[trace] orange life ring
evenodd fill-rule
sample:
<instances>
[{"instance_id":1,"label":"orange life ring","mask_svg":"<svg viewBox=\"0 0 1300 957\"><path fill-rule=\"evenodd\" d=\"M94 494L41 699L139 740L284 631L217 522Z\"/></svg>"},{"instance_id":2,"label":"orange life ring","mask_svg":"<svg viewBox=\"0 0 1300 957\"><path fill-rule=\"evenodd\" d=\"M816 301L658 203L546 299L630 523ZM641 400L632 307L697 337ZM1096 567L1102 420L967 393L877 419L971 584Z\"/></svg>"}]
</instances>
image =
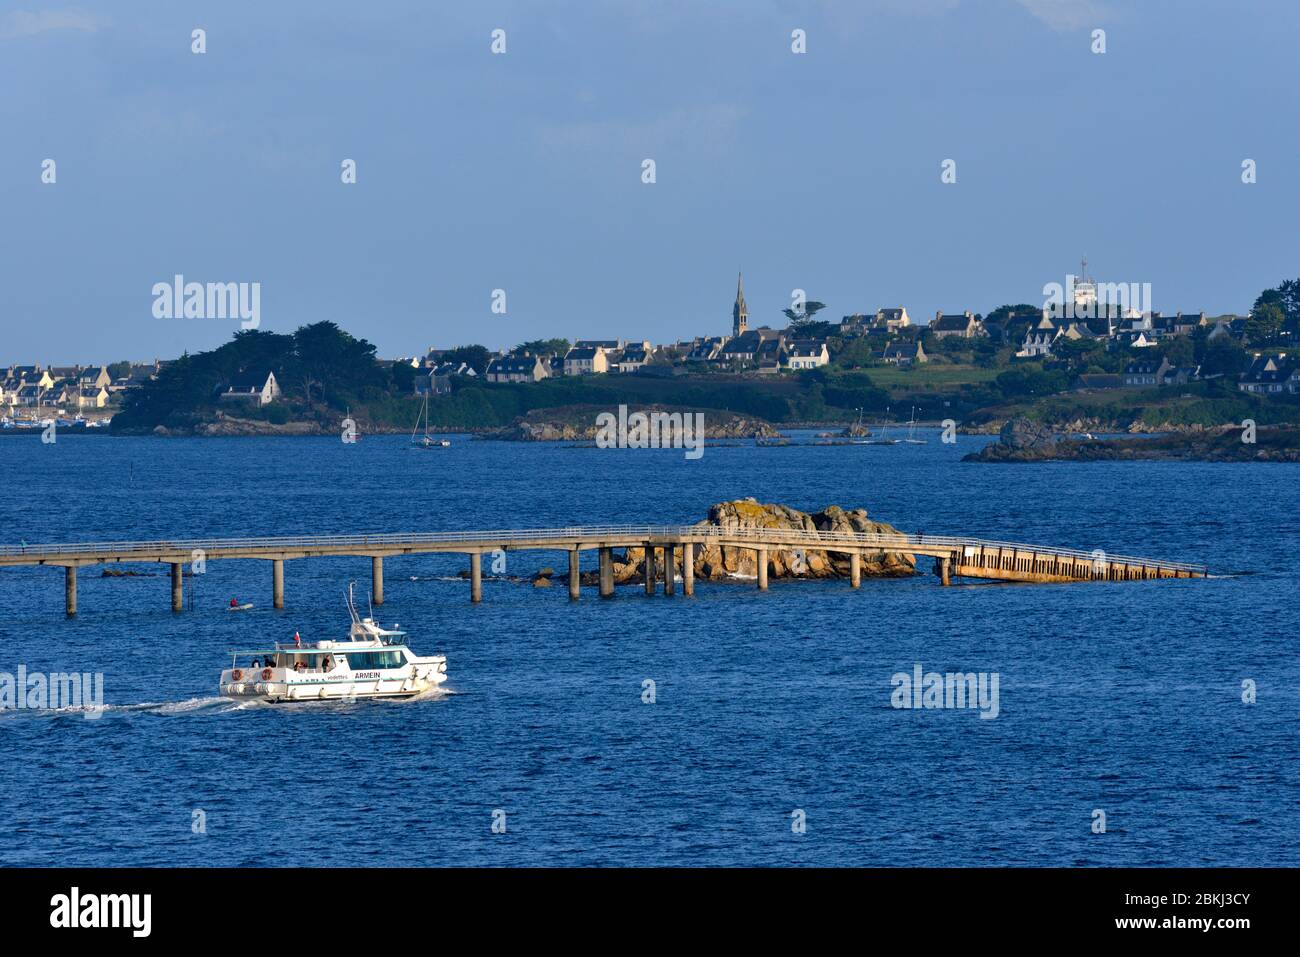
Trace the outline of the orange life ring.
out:
<instances>
[{"instance_id":1,"label":"orange life ring","mask_svg":"<svg viewBox=\"0 0 1300 957\"><path fill-rule=\"evenodd\" d=\"M240 681L243 677L243 673L242 669L234 669L232 672L232 681Z\"/></svg>"},{"instance_id":2,"label":"orange life ring","mask_svg":"<svg viewBox=\"0 0 1300 957\"><path fill-rule=\"evenodd\" d=\"M272 669L268 667L263 669L261 676L264 681L269 681L272 676Z\"/></svg>"}]
</instances>

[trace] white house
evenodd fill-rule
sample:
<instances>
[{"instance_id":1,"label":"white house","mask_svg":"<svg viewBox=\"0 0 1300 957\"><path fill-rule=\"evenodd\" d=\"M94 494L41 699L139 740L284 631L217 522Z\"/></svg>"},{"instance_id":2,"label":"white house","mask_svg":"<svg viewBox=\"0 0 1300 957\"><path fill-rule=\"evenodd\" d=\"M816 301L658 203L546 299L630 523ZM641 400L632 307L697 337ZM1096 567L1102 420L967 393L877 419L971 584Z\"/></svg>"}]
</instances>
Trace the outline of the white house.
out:
<instances>
[{"instance_id":1,"label":"white house","mask_svg":"<svg viewBox=\"0 0 1300 957\"><path fill-rule=\"evenodd\" d=\"M572 347L565 356L563 368L565 376L608 373L608 359L606 349L601 346Z\"/></svg>"},{"instance_id":2,"label":"white house","mask_svg":"<svg viewBox=\"0 0 1300 957\"><path fill-rule=\"evenodd\" d=\"M261 406L265 406L281 396L281 390L273 372L263 373L242 373L233 378L219 393L219 400L223 402L249 402Z\"/></svg>"},{"instance_id":3,"label":"white house","mask_svg":"<svg viewBox=\"0 0 1300 957\"><path fill-rule=\"evenodd\" d=\"M537 382L552 375L550 364L545 357L525 352L521 355L511 355L498 357L491 360L486 371L486 378L489 383Z\"/></svg>"},{"instance_id":4,"label":"white house","mask_svg":"<svg viewBox=\"0 0 1300 957\"><path fill-rule=\"evenodd\" d=\"M817 368L828 364L830 360L826 342L818 340L791 340L786 347L786 364L788 369L795 370Z\"/></svg>"},{"instance_id":5,"label":"white house","mask_svg":"<svg viewBox=\"0 0 1300 957\"><path fill-rule=\"evenodd\" d=\"M655 352L654 348L643 344L633 344L625 348L617 364L618 373L631 373L647 364L654 356Z\"/></svg>"},{"instance_id":6,"label":"white house","mask_svg":"<svg viewBox=\"0 0 1300 957\"><path fill-rule=\"evenodd\" d=\"M1033 357L1050 355L1052 351L1052 346L1063 333L1063 328L1055 324L1049 319L1045 317L1038 323L1028 328L1021 349L1015 354L1019 357Z\"/></svg>"},{"instance_id":7,"label":"white house","mask_svg":"<svg viewBox=\"0 0 1300 957\"><path fill-rule=\"evenodd\" d=\"M882 361L902 367L928 362L921 339L912 342L899 341L888 344L881 354Z\"/></svg>"},{"instance_id":8,"label":"white house","mask_svg":"<svg viewBox=\"0 0 1300 957\"><path fill-rule=\"evenodd\" d=\"M940 311L936 312L935 319L930 322L929 329L931 335L938 339L954 336L967 339L986 334L981 321L977 320L972 312L968 310L961 314L944 314Z\"/></svg>"},{"instance_id":9,"label":"white house","mask_svg":"<svg viewBox=\"0 0 1300 957\"><path fill-rule=\"evenodd\" d=\"M77 407L83 409L90 408L98 409L106 407L109 397L109 393L107 388L101 385L96 388L83 386L76 395Z\"/></svg>"}]
</instances>

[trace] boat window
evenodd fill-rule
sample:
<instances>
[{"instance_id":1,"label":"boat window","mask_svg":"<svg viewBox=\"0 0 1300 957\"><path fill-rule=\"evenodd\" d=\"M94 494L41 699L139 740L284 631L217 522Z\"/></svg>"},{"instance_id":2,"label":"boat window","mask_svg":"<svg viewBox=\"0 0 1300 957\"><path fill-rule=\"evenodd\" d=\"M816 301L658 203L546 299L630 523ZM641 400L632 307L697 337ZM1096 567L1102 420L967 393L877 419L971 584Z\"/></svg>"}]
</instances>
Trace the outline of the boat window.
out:
<instances>
[{"instance_id":1,"label":"boat window","mask_svg":"<svg viewBox=\"0 0 1300 957\"><path fill-rule=\"evenodd\" d=\"M402 667L405 663L404 656L398 651L372 651L370 652L351 652L347 654L348 663L352 670L367 670L397 668Z\"/></svg>"}]
</instances>

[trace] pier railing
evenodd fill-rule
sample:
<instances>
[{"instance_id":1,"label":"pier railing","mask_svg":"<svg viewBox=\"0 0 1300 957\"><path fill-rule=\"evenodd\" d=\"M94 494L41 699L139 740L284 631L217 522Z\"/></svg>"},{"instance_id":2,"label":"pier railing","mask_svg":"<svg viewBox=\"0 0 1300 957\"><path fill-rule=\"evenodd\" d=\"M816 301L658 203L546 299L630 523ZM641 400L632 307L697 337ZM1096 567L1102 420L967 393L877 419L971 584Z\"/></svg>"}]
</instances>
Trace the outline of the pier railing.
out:
<instances>
[{"instance_id":1,"label":"pier railing","mask_svg":"<svg viewBox=\"0 0 1300 957\"><path fill-rule=\"evenodd\" d=\"M220 539L187 539L123 542L95 542L0 546L0 557L26 562L93 561L108 555L113 560L157 560L157 556L233 553L270 555L306 551L364 554L369 550L431 547L451 551L460 544L471 550L493 547L559 548L613 543L632 546L651 541L706 543L752 542L756 544L835 551L837 547L897 552L951 552L1007 550L1091 561L1099 560L1202 574L1207 570L1205 565L1126 556L1098 549L1093 551L964 537L894 533L841 532L702 525L599 525L535 529L259 537Z\"/></svg>"}]
</instances>

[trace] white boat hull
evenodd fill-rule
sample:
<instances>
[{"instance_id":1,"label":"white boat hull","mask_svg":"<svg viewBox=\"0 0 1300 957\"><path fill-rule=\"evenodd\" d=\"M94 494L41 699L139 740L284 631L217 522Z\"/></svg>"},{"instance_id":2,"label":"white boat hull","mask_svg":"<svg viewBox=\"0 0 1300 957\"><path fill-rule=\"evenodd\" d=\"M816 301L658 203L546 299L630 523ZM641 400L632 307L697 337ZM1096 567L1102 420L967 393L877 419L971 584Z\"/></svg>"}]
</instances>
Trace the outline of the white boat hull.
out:
<instances>
[{"instance_id":1,"label":"white boat hull","mask_svg":"<svg viewBox=\"0 0 1300 957\"><path fill-rule=\"evenodd\" d=\"M302 675L283 668L272 668L269 679L263 677L264 672L252 673L245 671L236 679L233 668L222 672L219 688L221 695L232 698L264 700L270 702L293 701L350 701L362 698L407 698L422 694L444 683L448 677L436 666L416 669L416 674L396 672L390 674L381 672L379 677L365 677L348 673Z\"/></svg>"}]
</instances>

